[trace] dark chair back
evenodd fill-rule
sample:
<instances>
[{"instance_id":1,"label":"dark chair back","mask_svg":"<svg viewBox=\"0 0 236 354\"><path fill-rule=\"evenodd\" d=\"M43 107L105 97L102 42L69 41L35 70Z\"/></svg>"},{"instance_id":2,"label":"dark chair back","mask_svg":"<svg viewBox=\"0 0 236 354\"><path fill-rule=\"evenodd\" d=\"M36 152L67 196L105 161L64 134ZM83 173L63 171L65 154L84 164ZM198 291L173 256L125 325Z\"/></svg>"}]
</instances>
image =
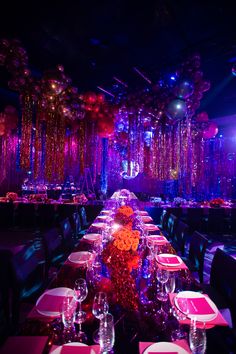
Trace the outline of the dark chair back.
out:
<instances>
[{"instance_id":1,"label":"dark chair back","mask_svg":"<svg viewBox=\"0 0 236 354\"><path fill-rule=\"evenodd\" d=\"M189 232L189 226L185 223L183 221L179 220L174 233L173 240L173 245L177 252L178 250L182 256L185 256L186 254L186 244L190 237Z\"/></svg>"},{"instance_id":2,"label":"dark chair back","mask_svg":"<svg viewBox=\"0 0 236 354\"><path fill-rule=\"evenodd\" d=\"M70 222L72 227L75 241L79 239L82 236L79 234L82 228L81 227L81 222L80 217L78 212L74 212L71 216L70 218Z\"/></svg>"},{"instance_id":3,"label":"dark chair back","mask_svg":"<svg viewBox=\"0 0 236 354\"><path fill-rule=\"evenodd\" d=\"M210 279L210 284L224 299L228 305L230 309L234 325L236 324L236 275L235 277L236 271L236 259L219 248L217 248L213 258L211 266Z\"/></svg>"},{"instance_id":4,"label":"dark chair back","mask_svg":"<svg viewBox=\"0 0 236 354\"><path fill-rule=\"evenodd\" d=\"M90 224L89 223L87 219L87 215L86 211L84 207L82 207L79 209L79 213L81 220L81 225L83 230L88 228Z\"/></svg>"},{"instance_id":5,"label":"dark chair back","mask_svg":"<svg viewBox=\"0 0 236 354\"><path fill-rule=\"evenodd\" d=\"M12 303L11 307L12 315L12 323L17 325L19 320L20 308L21 302L26 301L32 303L34 303L39 295L44 290L46 285L45 270L45 257L44 250L35 243L34 242L28 244L11 258L11 263L10 278L11 282L10 287L12 291Z\"/></svg>"},{"instance_id":6,"label":"dark chair back","mask_svg":"<svg viewBox=\"0 0 236 354\"><path fill-rule=\"evenodd\" d=\"M198 273L200 283L203 283L204 260L204 259L207 247L209 243L209 241L204 235L197 231L195 231L192 235L190 239L189 252L189 259L193 267Z\"/></svg>"},{"instance_id":7,"label":"dark chair back","mask_svg":"<svg viewBox=\"0 0 236 354\"><path fill-rule=\"evenodd\" d=\"M60 231L58 228L54 227L42 233L42 243L44 247L45 251L46 263L47 268L46 266L47 276L49 271L50 267L56 267L60 266L62 261L66 259L66 255L64 254L63 243L63 238L61 233L60 235Z\"/></svg>"},{"instance_id":8,"label":"dark chair back","mask_svg":"<svg viewBox=\"0 0 236 354\"><path fill-rule=\"evenodd\" d=\"M167 235L169 240L173 240L174 234L178 223L178 219L175 215L171 214L170 214L167 221L167 229L166 227Z\"/></svg>"},{"instance_id":9,"label":"dark chair back","mask_svg":"<svg viewBox=\"0 0 236 354\"><path fill-rule=\"evenodd\" d=\"M67 254L73 250L74 246L73 231L68 217L66 218L60 222L60 229L62 236L63 241L63 245L64 253Z\"/></svg>"}]
</instances>

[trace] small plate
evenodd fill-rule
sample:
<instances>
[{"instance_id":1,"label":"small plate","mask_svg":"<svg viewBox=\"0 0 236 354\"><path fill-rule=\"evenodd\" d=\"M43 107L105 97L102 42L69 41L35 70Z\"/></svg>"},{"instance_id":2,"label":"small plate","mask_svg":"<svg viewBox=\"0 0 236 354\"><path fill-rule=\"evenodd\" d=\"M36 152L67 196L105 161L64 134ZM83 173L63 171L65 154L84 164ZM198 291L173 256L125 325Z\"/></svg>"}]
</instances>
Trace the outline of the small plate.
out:
<instances>
[{"instance_id":1,"label":"small plate","mask_svg":"<svg viewBox=\"0 0 236 354\"><path fill-rule=\"evenodd\" d=\"M72 347L76 347L87 346L85 347L89 346L83 343L75 342L70 342L72 343L68 343L58 347L49 353L52 354L60 354L62 350L63 347L67 346L70 347L68 346ZM95 354L95 352L91 347L91 351L90 354Z\"/></svg>"},{"instance_id":2,"label":"small plate","mask_svg":"<svg viewBox=\"0 0 236 354\"><path fill-rule=\"evenodd\" d=\"M206 322L210 321L216 318L219 311L213 301L207 296L201 293L192 291L181 291L183 292L179 292L174 299L175 306L181 311L182 311L181 307L179 306L178 299L181 298L186 298L190 299L197 298L205 298L208 303L213 311L215 312L211 314L202 314L204 315L199 314L199 315L189 313L187 317L191 319L196 318L197 321Z\"/></svg>"},{"instance_id":3,"label":"small plate","mask_svg":"<svg viewBox=\"0 0 236 354\"><path fill-rule=\"evenodd\" d=\"M69 255L68 260L71 262L82 265L86 264L86 262L90 260L92 254L90 252L84 251L80 251L78 252L74 252Z\"/></svg>"},{"instance_id":4,"label":"small plate","mask_svg":"<svg viewBox=\"0 0 236 354\"><path fill-rule=\"evenodd\" d=\"M149 223L153 221L153 219L149 216L145 215L141 215L141 218L144 223Z\"/></svg>"},{"instance_id":5,"label":"small plate","mask_svg":"<svg viewBox=\"0 0 236 354\"><path fill-rule=\"evenodd\" d=\"M182 259L178 256L174 254L163 254L165 253L156 255L156 259L158 263L165 266L174 267L181 265L183 263ZM177 261L171 262L172 257L173 259L177 259L175 260ZM165 260L166 257L166 262ZM169 263L168 261L169 259Z\"/></svg>"},{"instance_id":6,"label":"small plate","mask_svg":"<svg viewBox=\"0 0 236 354\"><path fill-rule=\"evenodd\" d=\"M102 237L102 235L97 233L93 233L89 234L85 234L83 237L83 239L84 239L91 242L101 241Z\"/></svg>"},{"instance_id":7,"label":"small plate","mask_svg":"<svg viewBox=\"0 0 236 354\"><path fill-rule=\"evenodd\" d=\"M187 351L180 346L174 343L170 342L157 342L159 343L154 343L144 350L143 354L147 354L150 352L154 352L158 353L162 352L163 353L167 352L167 353L171 352L181 354L189 354Z\"/></svg>"},{"instance_id":8,"label":"small plate","mask_svg":"<svg viewBox=\"0 0 236 354\"><path fill-rule=\"evenodd\" d=\"M158 226L155 225L150 223L146 223L145 225L144 223L144 228L147 230L151 230L149 231L155 230L159 230Z\"/></svg>"},{"instance_id":9,"label":"small plate","mask_svg":"<svg viewBox=\"0 0 236 354\"><path fill-rule=\"evenodd\" d=\"M153 243L166 243L170 242L166 239L166 237L161 235L157 235L153 234L154 235L150 235L146 236L146 239L150 239Z\"/></svg>"},{"instance_id":10,"label":"small plate","mask_svg":"<svg viewBox=\"0 0 236 354\"><path fill-rule=\"evenodd\" d=\"M93 223L91 226L93 227L101 229L99 228L105 228L106 227L106 223L99 222L97 223Z\"/></svg>"},{"instance_id":11,"label":"small plate","mask_svg":"<svg viewBox=\"0 0 236 354\"><path fill-rule=\"evenodd\" d=\"M60 316L61 312L61 310L59 311L50 311L42 310L40 307L43 302L45 299L44 297L48 295L52 296L51 300L52 298L52 301L54 296L55 298L54 302L59 297L61 297L60 302L62 305L63 298L67 295L71 295L72 298L74 295L74 293L72 289L71 288L63 287L59 287L57 288L50 289L44 292L38 299L36 303L36 308L38 312L42 315L52 317L56 317Z\"/></svg>"}]
</instances>

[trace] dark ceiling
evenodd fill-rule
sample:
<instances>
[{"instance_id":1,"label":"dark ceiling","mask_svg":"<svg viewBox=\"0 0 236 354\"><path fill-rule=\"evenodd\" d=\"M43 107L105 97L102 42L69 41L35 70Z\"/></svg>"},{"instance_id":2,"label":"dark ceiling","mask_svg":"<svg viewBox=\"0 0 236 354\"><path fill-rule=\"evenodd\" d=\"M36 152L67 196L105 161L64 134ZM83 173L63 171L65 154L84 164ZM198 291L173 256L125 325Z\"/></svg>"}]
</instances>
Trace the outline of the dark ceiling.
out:
<instances>
[{"instance_id":1,"label":"dark ceiling","mask_svg":"<svg viewBox=\"0 0 236 354\"><path fill-rule=\"evenodd\" d=\"M236 77L231 74L232 63L236 57L236 32L235 9L228 1L174 0L158 0L132 1L115 0L53 1L48 0L46 3L33 1L27 5L22 1L14 5L9 1L5 3L5 12L1 11L0 32L0 38L18 38L29 55L29 63L34 73L41 73L46 69L50 69L61 63L64 67L66 74L71 77L73 85L78 87L79 91L96 90L98 85L108 89L114 84L113 75L128 83L131 87L136 85L137 80L141 80L133 70L135 66L144 71L154 81L156 73L175 66L190 53L197 52L202 56L202 70L206 79L210 80L211 88L205 95L200 109L206 110L211 118L232 114L236 113ZM3 71L1 67L0 88L7 89Z\"/></svg>"}]
</instances>

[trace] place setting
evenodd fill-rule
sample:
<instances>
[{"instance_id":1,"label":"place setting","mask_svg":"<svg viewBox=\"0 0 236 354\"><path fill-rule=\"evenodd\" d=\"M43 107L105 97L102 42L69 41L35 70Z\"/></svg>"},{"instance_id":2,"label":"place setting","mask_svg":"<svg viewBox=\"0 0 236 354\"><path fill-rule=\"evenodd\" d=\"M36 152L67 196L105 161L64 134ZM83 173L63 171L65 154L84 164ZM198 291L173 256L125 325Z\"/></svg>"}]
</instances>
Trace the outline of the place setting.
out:
<instances>
[{"instance_id":1,"label":"place setting","mask_svg":"<svg viewBox=\"0 0 236 354\"><path fill-rule=\"evenodd\" d=\"M192 320L195 320L197 324L197 327L211 328L217 325L222 326L228 326L227 321L223 317L215 304L209 297L208 295L193 291L181 291L178 293L169 293L170 302L176 309L185 315L182 319L180 319L181 324L189 324L190 326Z\"/></svg>"},{"instance_id":2,"label":"place setting","mask_svg":"<svg viewBox=\"0 0 236 354\"><path fill-rule=\"evenodd\" d=\"M162 254L157 254L155 257L158 267L161 268L167 269L171 271L176 271L184 269L188 269L186 265L181 258L177 255L169 253L160 253Z\"/></svg>"}]
</instances>

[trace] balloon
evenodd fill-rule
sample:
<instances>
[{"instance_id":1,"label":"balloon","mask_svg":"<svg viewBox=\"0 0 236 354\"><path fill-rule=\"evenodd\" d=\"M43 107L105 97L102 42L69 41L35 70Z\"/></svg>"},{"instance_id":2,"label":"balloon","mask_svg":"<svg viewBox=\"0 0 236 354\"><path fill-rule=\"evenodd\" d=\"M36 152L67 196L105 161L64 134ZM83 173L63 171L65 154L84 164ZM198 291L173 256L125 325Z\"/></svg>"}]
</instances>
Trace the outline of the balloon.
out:
<instances>
[{"instance_id":1,"label":"balloon","mask_svg":"<svg viewBox=\"0 0 236 354\"><path fill-rule=\"evenodd\" d=\"M185 81L182 81L176 86L174 91L177 97L181 99L185 99L192 95L194 91L194 87L192 82L188 80L183 80Z\"/></svg>"},{"instance_id":2,"label":"balloon","mask_svg":"<svg viewBox=\"0 0 236 354\"><path fill-rule=\"evenodd\" d=\"M214 138L217 135L218 131L218 127L216 123L214 122L210 122L208 126L209 127L206 127L203 131L203 138L206 139Z\"/></svg>"},{"instance_id":3,"label":"balloon","mask_svg":"<svg viewBox=\"0 0 236 354\"><path fill-rule=\"evenodd\" d=\"M207 112L202 112L198 114L197 113L196 120L198 122L207 122L208 120L208 116Z\"/></svg>"},{"instance_id":4,"label":"balloon","mask_svg":"<svg viewBox=\"0 0 236 354\"><path fill-rule=\"evenodd\" d=\"M170 120L179 120L183 119L186 115L187 109L185 101L179 99L175 99L169 103L166 110L166 114Z\"/></svg>"}]
</instances>

